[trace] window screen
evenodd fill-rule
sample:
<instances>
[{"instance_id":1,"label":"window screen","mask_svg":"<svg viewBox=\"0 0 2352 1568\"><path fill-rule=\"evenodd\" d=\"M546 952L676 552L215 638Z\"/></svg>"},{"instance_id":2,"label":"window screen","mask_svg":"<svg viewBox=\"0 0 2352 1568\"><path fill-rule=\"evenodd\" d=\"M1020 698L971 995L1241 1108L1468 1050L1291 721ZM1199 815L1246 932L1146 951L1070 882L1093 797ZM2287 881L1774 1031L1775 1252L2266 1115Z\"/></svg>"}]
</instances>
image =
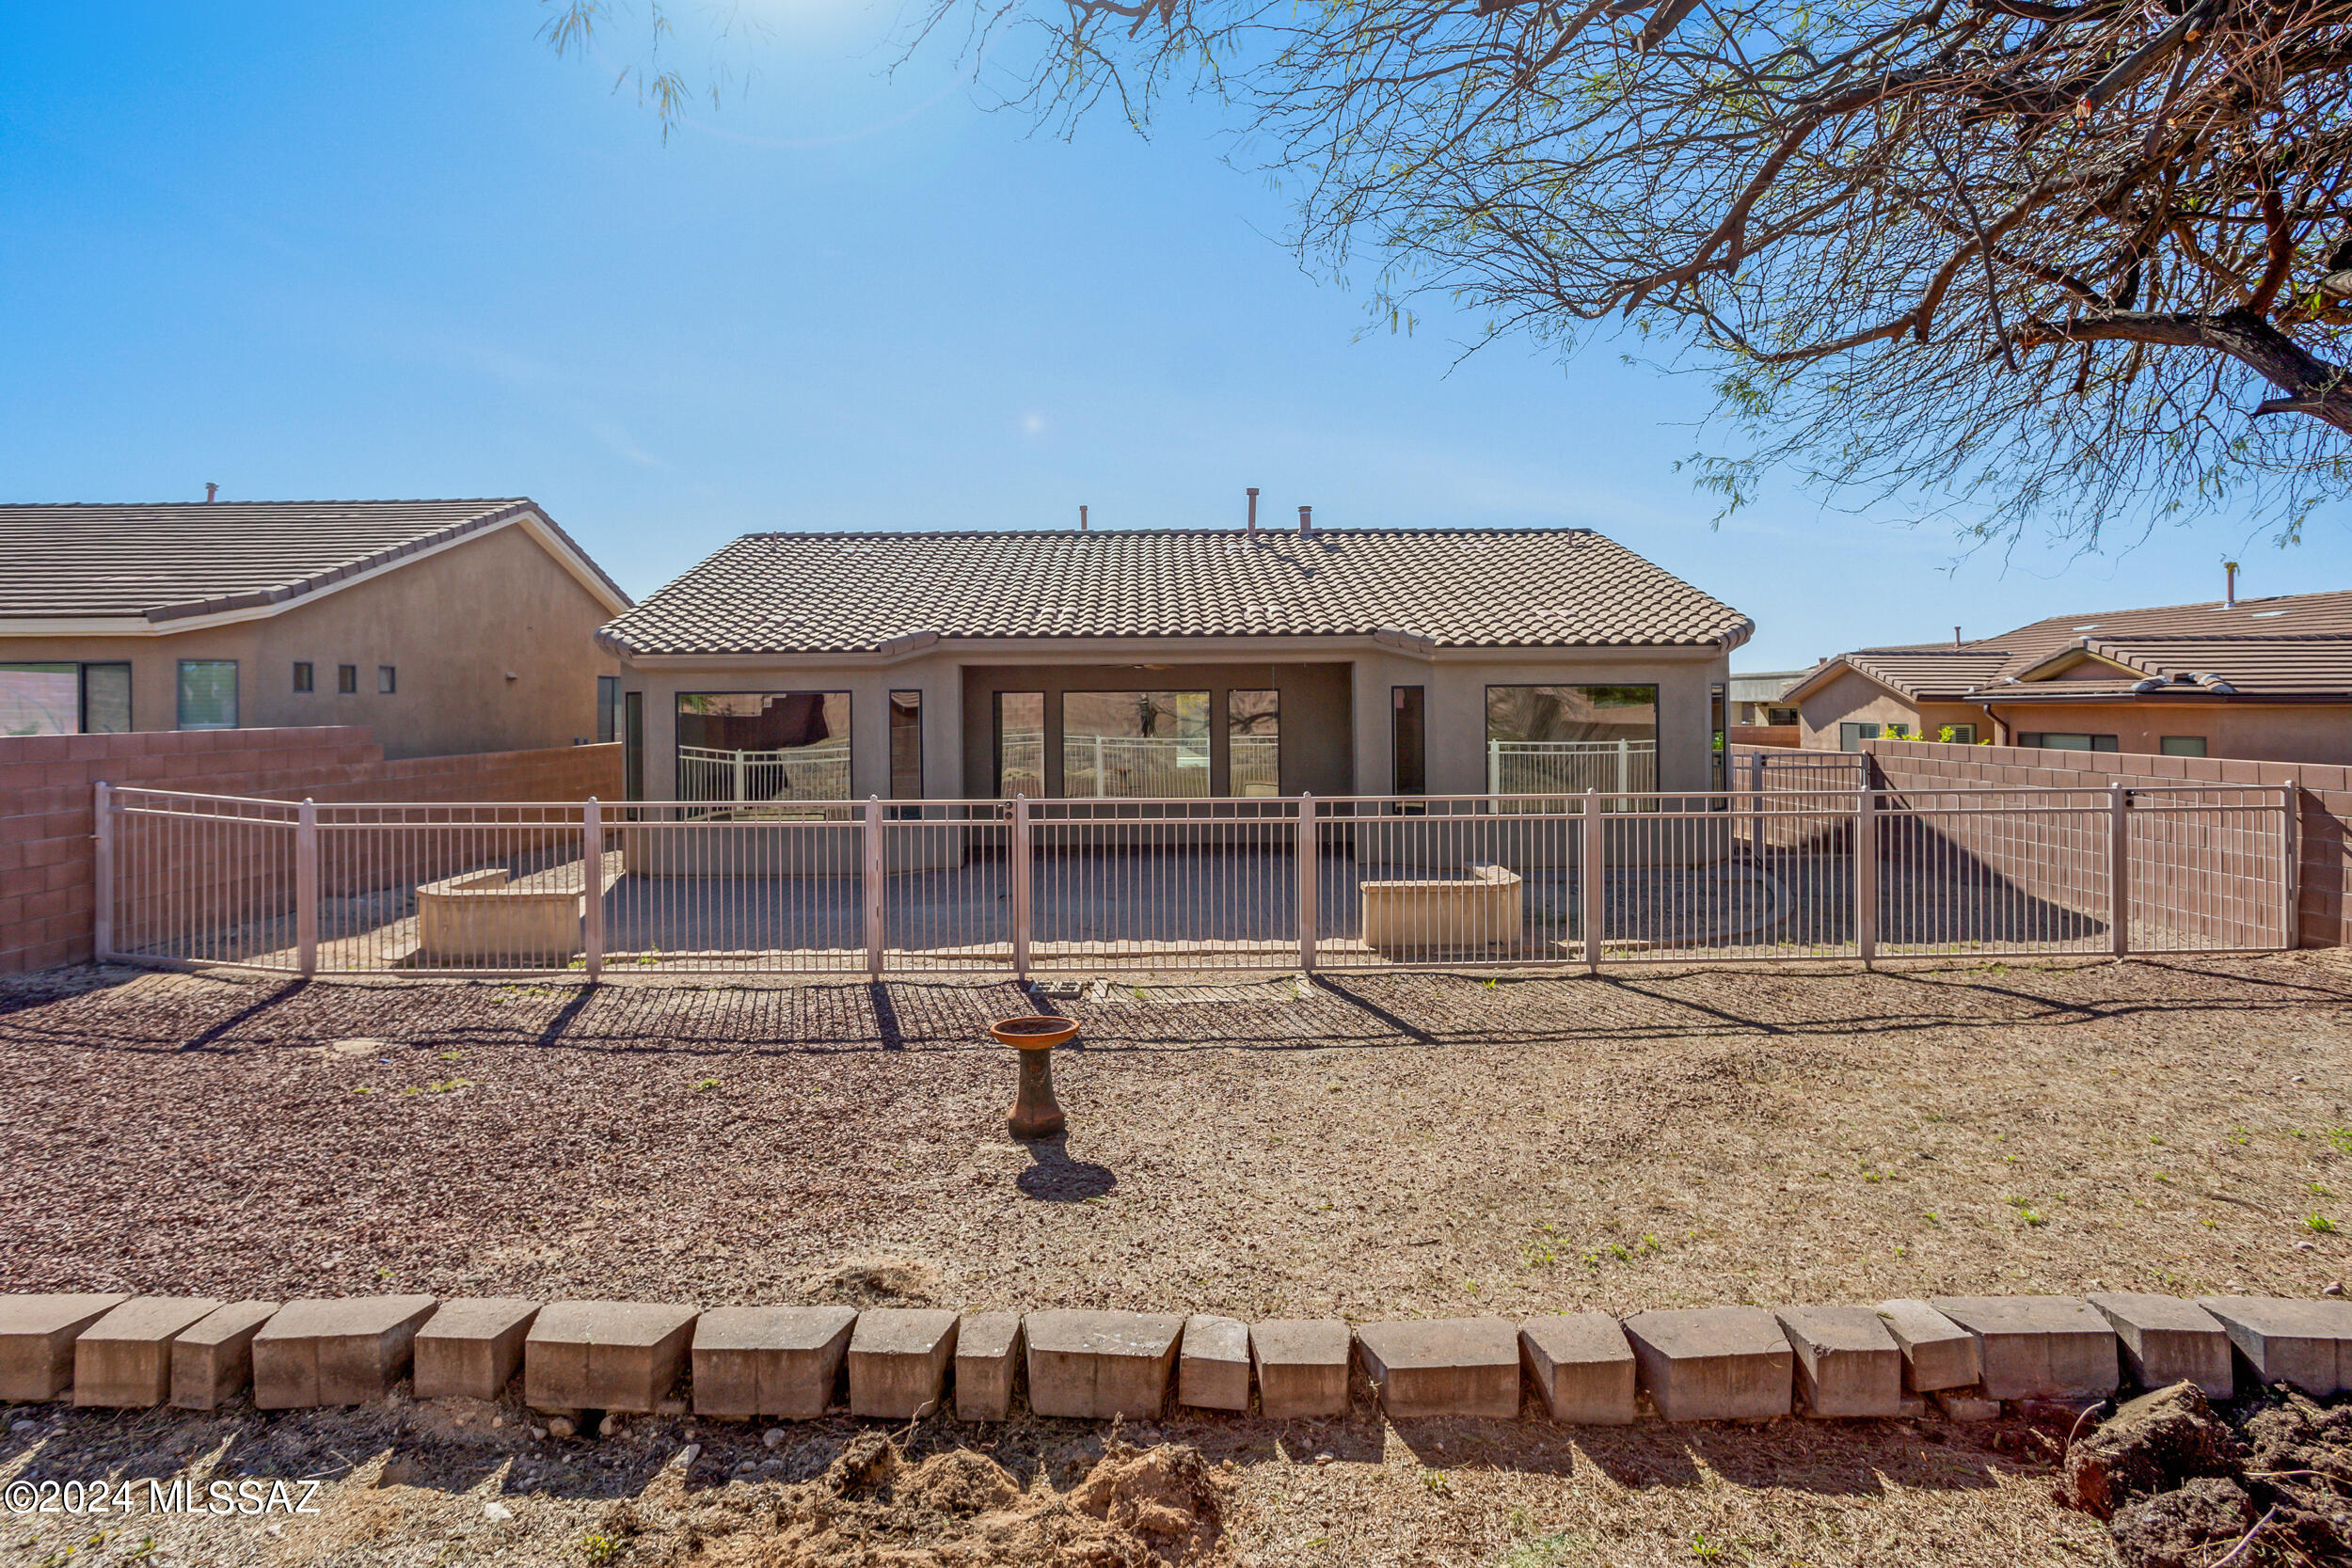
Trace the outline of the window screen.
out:
<instances>
[{"instance_id":1,"label":"window screen","mask_svg":"<svg viewBox=\"0 0 2352 1568\"><path fill-rule=\"evenodd\" d=\"M1229 753L1230 795L1240 797L1268 797L1279 794L1279 691L1269 689L1232 689L1228 692L1227 732Z\"/></svg>"},{"instance_id":2,"label":"window screen","mask_svg":"<svg viewBox=\"0 0 2352 1568\"><path fill-rule=\"evenodd\" d=\"M238 728L238 688L236 661L183 659L178 664L177 701L177 723L180 730L215 730Z\"/></svg>"},{"instance_id":3,"label":"window screen","mask_svg":"<svg viewBox=\"0 0 2352 1568\"><path fill-rule=\"evenodd\" d=\"M850 798L850 695L846 691L683 693L677 697L676 721L679 800L698 801L792 801L844 800Z\"/></svg>"}]
</instances>

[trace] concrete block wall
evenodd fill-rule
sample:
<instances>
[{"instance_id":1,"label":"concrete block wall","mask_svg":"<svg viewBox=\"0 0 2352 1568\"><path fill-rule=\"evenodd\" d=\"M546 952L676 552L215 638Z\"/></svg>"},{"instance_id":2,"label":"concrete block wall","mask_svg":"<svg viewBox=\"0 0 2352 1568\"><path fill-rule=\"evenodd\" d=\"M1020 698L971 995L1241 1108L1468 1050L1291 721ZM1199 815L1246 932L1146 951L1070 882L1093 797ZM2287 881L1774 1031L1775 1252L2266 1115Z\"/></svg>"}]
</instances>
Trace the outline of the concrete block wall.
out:
<instances>
[{"instance_id":1,"label":"concrete block wall","mask_svg":"<svg viewBox=\"0 0 2352 1568\"><path fill-rule=\"evenodd\" d=\"M91 957L94 902L93 787L97 783L215 794L327 801L580 800L591 795L612 800L622 794L620 746L613 744L387 761L367 727L319 727L0 738L0 974L87 960ZM260 898L272 870L225 832L209 847L205 880L228 903Z\"/></svg>"},{"instance_id":2,"label":"concrete block wall","mask_svg":"<svg viewBox=\"0 0 2352 1568\"><path fill-rule=\"evenodd\" d=\"M2120 782L2138 788L2252 785L2294 790L2297 835L2296 926L2298 946L2337 946L2352 942L2352 768L2335 766L2132 753L2060 752L2039 749L1883 739L1864 742L1885 787L1899 792L1989 786L2106 789ZM2242 923L2254 901L2278 897L2276 885L2262 881L2258 843L2249 832L2242 844L2223 846L2214 862L2221 886L2153 886L2149 896L2168 899L2176 924L2185 910L2200 927L2219 931ZM2162 832L2161 825L2143 823L2144 831Z\"/></svg>"}]
</instances>

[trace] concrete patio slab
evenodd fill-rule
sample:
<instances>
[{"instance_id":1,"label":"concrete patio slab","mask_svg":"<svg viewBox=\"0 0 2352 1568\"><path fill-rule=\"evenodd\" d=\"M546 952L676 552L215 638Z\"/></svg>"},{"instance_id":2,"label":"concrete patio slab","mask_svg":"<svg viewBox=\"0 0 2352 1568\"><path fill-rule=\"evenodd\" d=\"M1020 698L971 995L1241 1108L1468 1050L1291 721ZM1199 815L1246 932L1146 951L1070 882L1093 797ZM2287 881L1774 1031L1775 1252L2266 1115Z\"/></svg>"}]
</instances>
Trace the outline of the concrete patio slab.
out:
<instances>
[{"instance_id":1,"label":"concrete patio slab","mask_svg":"<svg viewBox=\"0 0 2352 1568\"><path fill-rule=\"evenodd\" d=\"M1754 1307L1648 1310L1625 1319L1624 1329L1636 1354L1640 1383L1667 1421L1778 1418L1791 1413L1794 1353L1772 1313Z\"/></svg>"},{"instance_id":2,"label":"concrete patio slab","mask_svg":"<svg viewBox=\"0 0 2352 1568\"><path fill-rule=\"evenodd\" d=\"M1794 1354L1797 1386L1810 1416L1821 1418L1895 1418L1902 1415L1904 1357L1900 1347L1873 1307L1788 1307L1774 1314Z\"/></svg>"},{"instance_id":3,"label":"concrete patio slab","mask_svg":"<svg viewBox=\"0 0 2352 1568\"><path fill-rule=\"evenodd\" d=\"M2194 1383L2210 1400L2223 1402L2233 1398L2234 1382L2230 1337L2218 1320L2190 1300L2145 1293L2099 1292L2086 1298L2116 1332L2126 1370L2139 1386L2153 1390L2184 1381Z\"/></svg>"},{"instance_id":4,"label":"concrete patio slab","mask_svg":"<svg viewBox=\"0 0 2352 1568\"><path fill-rule=\"evenodd\" d=\"M74 1374L73 1342L83 1330L131 1298L124 1292L0 1296L0 1401L20 1403L57 1399L71 1387Z\"/></svg>"},{"instance_id":5,"label":"concrete patio slab","mask_svg":"<svg viewBox=\"0 0 2352 1568\"><path fill-rule=\"evenodd\" d=\"M83 1331L74 1343L73 1402L76 1405L144 1409L165 1404L169 1395L171 1377L171 1344L178 1336L225 1305L214 1298L138 1296L117 1307Z\"/></svg>"},{"instance_id":6,"label":"concrete patio slab","mask_svg":"<svg viewBox=\"0 0 2352 1568\"><path fill-rule=\"evenodd\" d=\"M251 1341L255 1405L265 1410L348 1405L380 1401L409 1366L414 1335L437 1305L428 1294L381 1297L321 1298L289 1301L261 1327Z\"/></svg>"},{"instance_id":7,"label":"concrete patio slab","mask_svg":"<svg viewBox=\"0 0 2352 1568\"><path fill-rule=\"evenodd\" d=\"M954 1359L956 1413L961 1421L1002 1421L1009 1418L1016 1381L1021 1367L1024 1338L1020 1314L1012 1312L964 1313L960 1321Z\"/></svg>"},{"instance_id":8,"label":"concrete patio slab","mask_svg":"<svg viewBox=\"0 0 2352 1568\"><path fill-rule=\"evenodd\" d=\"M858 1315L855 1309L841 1306L721 1307L703 1313L692 1334L693 1404L696 1414L719 1417L765 1416L806 1420L822 1415L833 1402Z\"/></svg>"},{"instance_id":9,"label":"concrete patio slab","mask_svg":"<svg viewBox=\"0 0 2352 1568\"><path fill-rule=\"evenodd\" d=\"M251 1343L256 1334L280 1307L275 1301L247 1300L227 1304L181 1333L172 1342L169 1402L176 1408L214 1410L244 1389L251 1380Z\"/></svg>"},{"instance_id":10,"label":"concrete patio slab","mask_svg":"<svg viewBox=\"0 0 2352 1568\"><path fill-rule=\"evenodd\" d=\"M1555 1423L1625 1425L1636 1419L1637 1357L1617 1319L1606 1313L1590 1312L1529 1319L1519 1326L1521 1359Z\"/></svg>"},{"instance_id":11,"label":"concrete patio slab","mask_svg":"<svg viewBox=\"0 0 2352 1568\"><path fill-rule=\"evenodd\" d=\"M2236 1351L2243 1355L2257 1380L2265 1384L2285 1382L2318 1399L2352 1389L2352 1302L2299 1299L2231 1296L2200 1298L2198 1305L2221 1323Z\"/></svg>"},{"instance_id":12,"label":"concrete patio slab","mask_svg":"<svg viewBox=\"0 0 2352 1568\"><path fill-rule=\"evenodd\" d=\"M851 1415L906 1421L939 1410L944 1397L947 1371L955 1357L959 1333L959 1314L949 1309L867 1308L858 1315L846 1353Z\"/></svg>"},{"instance_id":13,"label":"concrete patio slab","mask_svg":"<svg viewBox=\"0 0 2352 1568\"><path fill-rule=\"evenodd\" d=\"M681 1370L699 1313L696 1307L593 1300L551 1302L541 1307L525 1338L523 1366L524 1400L530 1407L557 1414L596 1409L651 1413L668 1393Z\"/></svg>"},{"instance_id":14,"label":"concrete patio slab","mask_svg":"<svg viewBox=\"0 0 2352 1568\"><path fill-rule=\"evenodd\" d=\"M1157 1418L1166 1404L1184 1320L1175 1316L1112 1311L1050 1310L1028 1313L1025 1319L1030 1409L1037 1415L1097 1419Z\"/></svg>"},{"instance_id":15,"label":"concrete patio slab","mask_svg":"<svg viewBox=\"0 0 2352 1568\"><path fill-rule=\"evenodd\" d=\"M1977 1337L1920 1300L1898 1299L1881 1302L1876 1309L1904 1356L1905 1386L1919 1394L1974 1386L1982 1375Z\"/></svg>"},{"instance_id":16,"label":"concrete patio slab","mask_svg":"<svg viewBox=\"0 0 2352 1568\"><path fill-rule=\"evenodd\" d=\"M414 1393L418 1399L464 1398L497 1401L520 1368L526 1338L543 1304L517 1298L458 1298L444 1302L420 1329L414 1343Z\"/></svg>"},{"instance_id":17,"label":"concrete patio slab","mask_svg":"<svg viewBox=\"0 0 2352 1568\"><path fill-rule=\"evenodd\" d=\"M2122 1380L2116 1336L2105 1318L2083 1300L2053 1296L1936 1297L1929 1305L1977 1337L1984 1396L1997 1400L2103 1398L2115 1391Z\"/></svg>"},{"instance_id":18,"label":"concrete patio slab","mask_svg":"<svg viewBox=\"0 0 2352 1568\"><path fill-rule=\"evenodd\" d=\"M1272 1419L1313 1418L1345 1414L1349 1407L1348 1380L1353 1337L1349 1324L1339 1319L1267 1320L1249 1328L1249 1349L1255 1367L1262 1415Z\"/></svg>"},{"instance_id":19,"label":"concrete patio slab","mask_svg":"<svg viewBox=\"0 0 2352 1568\"><path fill-rule=\"evenodd\" d=\"M1392 1417L1455 1415L1516 1418L1520 1405L1520 1356L1517 1326L1498 1317L1369 1323L1358 1327L1355 1337L1384 1409Z\"/></svg>"},{"instance_id":20,"label":"concrete patio slab","mask_svg":"<svg viewBox=\"0 0 2352 1568\"><path fill-rule=\"evenodd\" d=\"M1250 1388L1249 1326L1236 1319L1210 1314L1195 1314L1185 1319L1178 1365L1178 1403L1194 1408L1243 1412L1248 1410Z\"/></svg>"}]
</instances>

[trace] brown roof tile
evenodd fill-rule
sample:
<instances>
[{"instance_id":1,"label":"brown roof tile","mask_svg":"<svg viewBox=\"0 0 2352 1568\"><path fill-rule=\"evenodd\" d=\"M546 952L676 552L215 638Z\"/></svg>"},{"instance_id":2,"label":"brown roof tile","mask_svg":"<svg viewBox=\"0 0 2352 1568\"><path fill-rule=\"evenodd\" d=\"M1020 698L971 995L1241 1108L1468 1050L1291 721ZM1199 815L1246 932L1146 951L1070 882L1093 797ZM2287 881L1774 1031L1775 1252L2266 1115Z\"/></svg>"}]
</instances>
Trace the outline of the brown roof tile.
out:
<instances>
[{"instance_id":1,"label":"brown roof tile","mask_svg":"<svg viewBox=\"0 0 2352 1568\"><path fill-rule=\"evenodd\" d=\"M751 534L737 540L608 625L601 636L614 649L636 655L862 653L925 633L949 639L1364 636L1389 631L1441 647L1740 644L1754 629L1748 618L1606 537L1582 530L1328 530L1312 531L959 531Z\"/></svg>"},{"instance_id":2,"label":"brown roof tile","mask_svg":"<svg viewBox=\"0 0 2352 1568\"><path fill-rule=\"evenodd\" d=\"M154 623L275 604L529 513L546 515L526 498L490 499L0 505L0 618L142 617ZM548 524L621 602L628 599L551 521Z\"/></svg>"}]
</instances>

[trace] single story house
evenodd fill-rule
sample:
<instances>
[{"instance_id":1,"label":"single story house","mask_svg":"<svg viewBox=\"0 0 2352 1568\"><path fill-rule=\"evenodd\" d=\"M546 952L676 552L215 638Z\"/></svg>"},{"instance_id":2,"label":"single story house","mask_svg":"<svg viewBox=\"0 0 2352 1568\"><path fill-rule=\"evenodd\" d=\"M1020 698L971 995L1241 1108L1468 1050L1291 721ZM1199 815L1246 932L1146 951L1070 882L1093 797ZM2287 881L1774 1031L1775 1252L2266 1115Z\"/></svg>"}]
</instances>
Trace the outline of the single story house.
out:
<instances>
[{"instance_id":1,"label":"single story house","mask_svg":"<svg viewBox=\"0 0 2352 1568\"><path fill-rule=\"evenodd\" d=\"M632 601L529 499L459 500L0 505L0 736L352 724L369 726L389 758L517 750L615 736L618 662L596 644L596 628Z\"/></svg>"},{"instance_id":2,"label":"single story house","mask_svg":"<svg viewBox=\"0 0 2352 1568\"><path fill-rule=\"evenodd\" d=\"M1753 633L1746 616L1589 530L1322 529L1285 530L796 532L742 536L606 626L598 637L623 663L624 736L632 799L756 801L848 799L1155 798L1708 789L1717 779L1729 654Z\"/></svg>"},{"instance_id":3,"label":"single story house","mask_svg":"<svg viewBox=\"0 0 2352 1568\"><path fill-rule=\"evenodd\" d=\"M1992 639L1853 651L1825 661L1792 688L1805 746L1854 751L1864 739L1890 736L2057 749L2336 764L2352 763L2352 591L2251 599L2051 617Z\"/></svg>"},{"instance_id":4,"label":"single story house","mask_svg":"<svg viewBox=\"0 0 2352 1568\"><path fill-rule=\"evenodd\" d=\"M1786 699L1789 689L1810 673L1806 670L1733 673L1730 678L1731 724L1741 727L1794 727L1799 721L1796 707Z\"/></svg>"}]
</instances>

